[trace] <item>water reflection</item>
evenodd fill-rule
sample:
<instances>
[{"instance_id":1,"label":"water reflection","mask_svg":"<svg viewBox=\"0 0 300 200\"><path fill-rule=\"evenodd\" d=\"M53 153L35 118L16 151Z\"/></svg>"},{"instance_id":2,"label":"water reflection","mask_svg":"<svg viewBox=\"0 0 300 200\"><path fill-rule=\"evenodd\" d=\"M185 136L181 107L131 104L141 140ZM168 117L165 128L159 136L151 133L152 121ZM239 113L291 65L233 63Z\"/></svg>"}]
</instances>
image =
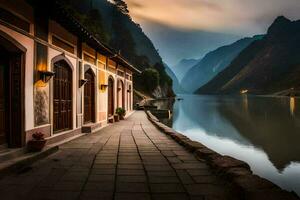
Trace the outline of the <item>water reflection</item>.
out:
<instances>
[{"instance_id":1,"label":"water reflection","mask_svg":"<svg viewBox=\"0 0 300 200\"><path fill-rule=\"evenodd\" d=\"M283 98L261 97L249 96L245 95L233 97L229 96L187 96L182 96L183 101L176 101L173 107L173 128L181 132L194 140L197 140L220 153L232 156L247 162L255 173L268 179L276 183L286 189L293 190L300 194L300 147L299 143L300 139L300 110L296 107L300 100L296 98Z\"/></svg>"}]
</instances>

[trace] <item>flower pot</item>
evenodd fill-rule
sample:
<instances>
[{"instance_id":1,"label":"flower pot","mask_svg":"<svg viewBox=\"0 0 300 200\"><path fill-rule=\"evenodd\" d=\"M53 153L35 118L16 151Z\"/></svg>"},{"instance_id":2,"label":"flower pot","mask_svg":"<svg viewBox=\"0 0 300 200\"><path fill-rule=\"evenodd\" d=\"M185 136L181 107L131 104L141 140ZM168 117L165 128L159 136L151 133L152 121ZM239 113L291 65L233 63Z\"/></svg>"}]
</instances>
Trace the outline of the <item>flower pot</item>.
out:
<instances>
[{"instance_id":1,"label":"flower pot","mask_svg":"<svg viewBox=\"0 0 300 200\"><path fill-rule=\"evenodd\" d=\"M119 115L114 115L114 121L117 122L119 121Z\"/></svg>"},{"instance_id":2,"label":"flower pot","mask_svg":"<svg viewBox=\"0 0 300 200\"><path fill-rule=\"evenodd\" d=\"M119 115L119 119L122 120L124 120L125 119L123 115Z\"/></svg>"},{"instance_id":3,"label":"flower pot","mask_svg":"<svg viewBox=\"0 0 300 200\"><path fill-rule=\"evenodd\" d=\"M47 140L30 140L29 142L28 140L27 147L30 152L36 152L40 151L45 147L46 141Z\"/></svg>"}]
</instances>

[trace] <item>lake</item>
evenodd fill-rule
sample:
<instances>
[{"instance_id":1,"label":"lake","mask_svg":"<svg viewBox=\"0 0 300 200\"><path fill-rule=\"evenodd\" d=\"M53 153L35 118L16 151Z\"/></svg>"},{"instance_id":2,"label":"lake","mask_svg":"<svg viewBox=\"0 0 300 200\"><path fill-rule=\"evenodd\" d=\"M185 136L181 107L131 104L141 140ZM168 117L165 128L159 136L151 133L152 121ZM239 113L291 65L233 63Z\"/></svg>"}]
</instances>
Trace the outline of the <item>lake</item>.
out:
<instances>
[{"instance_id":1,"label":"lake","mask_svg":"<svg viewBox=\"0 0 300 200\"><path fill-rule=\"evenodd\" d=\"M198 141L219 153L223 155L228 155L246 162L250 165L253 172L275 183L285 189L295 191L300 197L300 99L285 97L268 97L241 95L242 96L212 96L190 95L179 95L176 97L184 99L180 101L176 100L174 104L170 101L158 101L154 103L160 108L170 108L174 111L171 119L162 119L162 122L180 132L193 140Z\"/></svg>"}]
</instances>

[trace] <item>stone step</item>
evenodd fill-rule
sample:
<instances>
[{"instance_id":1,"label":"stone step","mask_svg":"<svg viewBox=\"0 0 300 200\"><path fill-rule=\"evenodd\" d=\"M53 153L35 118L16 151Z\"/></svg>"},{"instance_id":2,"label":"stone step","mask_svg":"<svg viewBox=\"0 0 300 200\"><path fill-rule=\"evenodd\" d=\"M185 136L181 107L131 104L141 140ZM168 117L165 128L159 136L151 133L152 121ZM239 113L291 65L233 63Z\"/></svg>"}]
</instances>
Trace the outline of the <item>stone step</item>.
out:
<instances>
[{"instance_id":1,"label":"stone step","mask_svg":"<svg viewBox=\"0 0 300 200\"><path fill-rule=\"evenodd\" d=\"M0 152L0 162L4 162L8 160L14 159L24 154L26 150L23 148L8 148L6 147L5 149L1 149Z\"/></svg>"}]
</instances>

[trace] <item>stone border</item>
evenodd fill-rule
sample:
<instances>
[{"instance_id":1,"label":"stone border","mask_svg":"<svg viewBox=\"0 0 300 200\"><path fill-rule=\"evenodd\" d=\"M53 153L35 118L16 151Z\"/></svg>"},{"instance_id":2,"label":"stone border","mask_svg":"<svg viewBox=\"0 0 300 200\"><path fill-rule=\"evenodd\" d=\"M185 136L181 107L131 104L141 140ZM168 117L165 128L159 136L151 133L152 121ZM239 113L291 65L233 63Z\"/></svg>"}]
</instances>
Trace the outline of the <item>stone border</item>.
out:
<instances>
[{"instance_id":1,"label":"stone border","mask_svg":"<svg viewBox=\"0 0 300 200\"><path fill-rule=\"evenodd\" d=\"M57 146L46 146L41 152L29 153L23 155L23 156L16 158L12 160L9 160L3 163L1 163L0 168L0 179L12 173L20 173L32 164L37 161L47 157L52 154L58 151L59 150L59 146L55 145Z\"/></svg>"},{"instance_id":2,"label":"stone border","mask_svg":"<svg viewBox=\"0 0 300 200\"><path fill-rule=\"evenodd\" d=\"M223 156L219 154L200 143L192 140L171 128L167 126L162 123L149 111L145 111L147 115L149 120L160 130L171 137L181 145L185 147L189 151L194 154L198 159L205 160L208 165L219 175L227 181L230 181L239 191L242 195L242 199L253 200L259 200L267 198L269 199L288 200L290 199L295 200L299 198L295 192L289 192L280 188L280 187L269 181L265 179L253 174L248 164L242 161L236 159L229 156Z\"/></svg>"}]
</instances>

